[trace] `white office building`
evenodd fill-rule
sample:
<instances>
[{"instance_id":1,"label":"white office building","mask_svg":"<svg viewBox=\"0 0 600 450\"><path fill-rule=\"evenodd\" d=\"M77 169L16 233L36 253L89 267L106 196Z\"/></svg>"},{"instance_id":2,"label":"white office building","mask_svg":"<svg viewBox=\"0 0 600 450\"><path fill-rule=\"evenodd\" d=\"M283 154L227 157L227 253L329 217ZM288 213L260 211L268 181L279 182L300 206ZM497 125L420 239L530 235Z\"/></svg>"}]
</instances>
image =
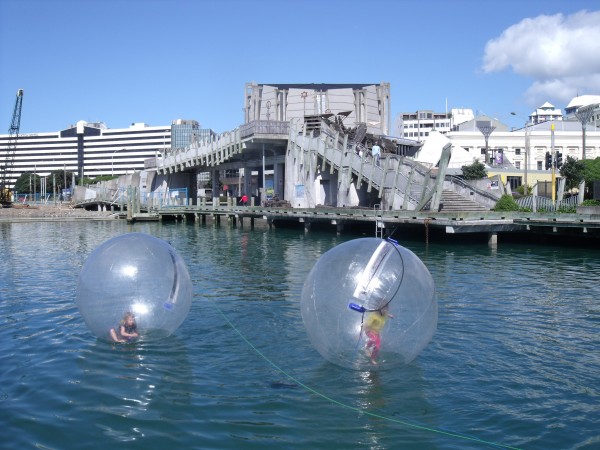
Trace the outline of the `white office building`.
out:
<instances>
[{"instance_id":1,"label":"white office building","mask_svg":"<svg viewBox=\"0 0 600 450\"><path fill-rule=\"evenodd\" d=\"M431 110L420 110L412 113L408 112L398 114L394 122L393 136L417 140L423 140L429 136L430 132L435 131L442 134L446 134L460 124L471 120L475 117L472 109L464 108L454 108L449 112L435 112Z\"/></svg>"},{"instance_id":2,"label":"white office building","mask_svg":"<svg viewBox=\"0 0 600 450\"><path fill-rule=\"evenodd\" d=\"M8 153L9 135L0 135L0 154L2 159L13 158L12 169L8 175L7 185L12 188L17 179L24 173L31 173L43 177L57 171L74 173L81 177L93 178L104 175L115 176L134 172L153 167L156 157L161 157L172 148L172 143L178 147L185 147L193 143L216 136L215 132L209 129L201 129L198 121L177 119L169 126L150 126L144 123L133 123L127 128L110 129L102 122L93 123L81 121L63 130L54 132L22 134L18 136L14 155Z\"/></svg>"}]
</instances>

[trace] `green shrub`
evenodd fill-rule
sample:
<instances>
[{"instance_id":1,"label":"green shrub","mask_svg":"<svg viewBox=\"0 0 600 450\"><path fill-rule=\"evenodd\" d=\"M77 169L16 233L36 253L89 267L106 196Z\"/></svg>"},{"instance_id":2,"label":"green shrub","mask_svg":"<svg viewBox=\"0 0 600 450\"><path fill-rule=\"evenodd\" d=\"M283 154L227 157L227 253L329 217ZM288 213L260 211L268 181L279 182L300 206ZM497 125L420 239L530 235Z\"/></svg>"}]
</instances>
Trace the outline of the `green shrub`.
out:
<instances>
[{"instance_id":1,"label":"green shrub","mask_svg":"<svg viewBox=\"0 0 600 450\"><path fill-rule=\"evenodd\" d=\"M581 204L581 206L600 206L600 201L591 199L587 199L589 200L584 200Z\"/></svg>"},{"instance_id":2,"label":"green shrub","mask_svg":"<svg viewBox=\"0 0 600 450\"><path fill-rule=\"evenodd\" d=\"M511 195L505 194L498 201L492 211L519 211L520 209L519 205L516 202Z\"/></svg>"},{"instance_id":3,"label":"green shrub","mask_svg":"<svg viewBox=\"0 0 600 450\"><path fill-rule=\"evenodd\" d=\"M557 211L559 213L576 213L576 207L572 206L560 206Z\"/></svg>"},{"instance_id":4,"label":"green shrub","mask_svg":"<svg viewBox=\"0 0 600 450\"><path fill-rule=\"evenodd\" d=\"M516 188L516 192L521 195L524 195L524 189L525 185L520 185ZM530 186L528 186L528 195L531 195L532 191L532 187Z\"/></svg>"},{"instance_id":5,"label":"green shrub","mask_svg":"<svg viewBox=\"0 0 600 450\"><path fill-rule=\"evenodd\" d=\"M463 166L462 167L463 176L465 180L474 180L481 179L487 177L487 171L484 164L477 160L474 160L472 164Z\"/></svg>"}]
</instances>

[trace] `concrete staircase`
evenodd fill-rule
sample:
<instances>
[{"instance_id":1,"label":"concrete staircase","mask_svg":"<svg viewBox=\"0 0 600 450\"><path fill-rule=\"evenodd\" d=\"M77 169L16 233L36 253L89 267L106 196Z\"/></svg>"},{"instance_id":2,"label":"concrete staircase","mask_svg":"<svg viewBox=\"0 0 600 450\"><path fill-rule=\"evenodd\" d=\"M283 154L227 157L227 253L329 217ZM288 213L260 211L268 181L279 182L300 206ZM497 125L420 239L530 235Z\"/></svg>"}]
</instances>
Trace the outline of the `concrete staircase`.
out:
<instances>
[{"instance_id":1,"label":"concrete staircase","mask_svg":"<svg viewBox=\"0 0 600 450\"><path fill-rule=\"evenodd\" d=\"M454 191L445 189L442 193L440 204L440 212L465 211L486 211L490 210L483 205L464 197Z\"/></svg>"}]
</instances>

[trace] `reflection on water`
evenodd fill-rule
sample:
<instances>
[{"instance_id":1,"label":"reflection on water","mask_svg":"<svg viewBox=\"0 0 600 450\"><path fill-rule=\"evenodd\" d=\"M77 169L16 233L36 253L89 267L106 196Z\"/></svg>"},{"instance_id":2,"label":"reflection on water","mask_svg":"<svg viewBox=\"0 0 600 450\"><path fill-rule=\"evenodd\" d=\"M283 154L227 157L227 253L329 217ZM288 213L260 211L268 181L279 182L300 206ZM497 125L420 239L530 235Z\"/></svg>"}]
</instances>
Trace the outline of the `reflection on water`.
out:
<instances>
[{"instance_id":1,"label":"reflection on water","mask_svg":"<svg viewBox=\"0 0 600 450\"><path fill-rule=\"evenodd\" d=\"M350 371L327 363L311 346L300 317L299 299L304 279L321 254L350 237L314 232L147 223L131 225L113 221L92 223L36 223L0 224L0 406L4 412L0 437L6 448L104 448L124 442L128 448L377 448L491 449L489 442L524 448L593 448L600 443L600 417L596 414L600 389L599 285L600 261L595 250L500 244L495 251L484 245L464 246L401 241L426 263L436 283L440 319L432 342L412 364L391 371L373 372ZM174 336L158 341L119 345L98 341L87 329L74 304L77 275L89 253L107 239L128 231L147 232L170 242L188 264L195 292L191 312Z\"/></svg>"}]
</instances>

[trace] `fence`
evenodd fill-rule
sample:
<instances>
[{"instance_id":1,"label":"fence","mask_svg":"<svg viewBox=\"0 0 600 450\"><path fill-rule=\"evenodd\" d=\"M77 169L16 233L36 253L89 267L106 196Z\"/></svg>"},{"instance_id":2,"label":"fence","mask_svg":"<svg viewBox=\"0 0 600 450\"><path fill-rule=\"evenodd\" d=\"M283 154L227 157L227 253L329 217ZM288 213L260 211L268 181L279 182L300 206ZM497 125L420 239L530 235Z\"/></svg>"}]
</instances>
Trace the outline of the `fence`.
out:
<instances>
[{"instance_id":1,"label":"fence","mask_svg":"<svg viewBox=\"0 0 600 450\"><path fill-rule=\"evenodd\" d=\"M240 137L243 138L256 134L266 134L287 135L289 132L289 122L285 121L256 120L247 123L240 126Z\"/></svg>"},{"instance_id":2,"label":"fence","mask_svg":"<svg viewBox=\"0 0 600 450\"><path fill-rule=\"evenodd\" d=\"M531 196L523 197L516 200L518 207L530 209L537 212L541 211L554 212L564 210L570 210L575 209L578 204L577 196L568 197L560 201L553 202L550 198L539 196L535 196L535 209L534 206L534 197L532 194Z\"/></svg>"},{"instance_id":3,"label":"fence","mask_svg":"<svg viewBox=\"0 0 600 450\"><path fill-rule=\"evenodd\" d=\"M163 191L140 193L140 203L142 207L146 207L149 209L156 209L165 207L188 206L189 201L188 196L188 188L178 188L174 189L168 189Z\"/></svg>"}]
</instances>

